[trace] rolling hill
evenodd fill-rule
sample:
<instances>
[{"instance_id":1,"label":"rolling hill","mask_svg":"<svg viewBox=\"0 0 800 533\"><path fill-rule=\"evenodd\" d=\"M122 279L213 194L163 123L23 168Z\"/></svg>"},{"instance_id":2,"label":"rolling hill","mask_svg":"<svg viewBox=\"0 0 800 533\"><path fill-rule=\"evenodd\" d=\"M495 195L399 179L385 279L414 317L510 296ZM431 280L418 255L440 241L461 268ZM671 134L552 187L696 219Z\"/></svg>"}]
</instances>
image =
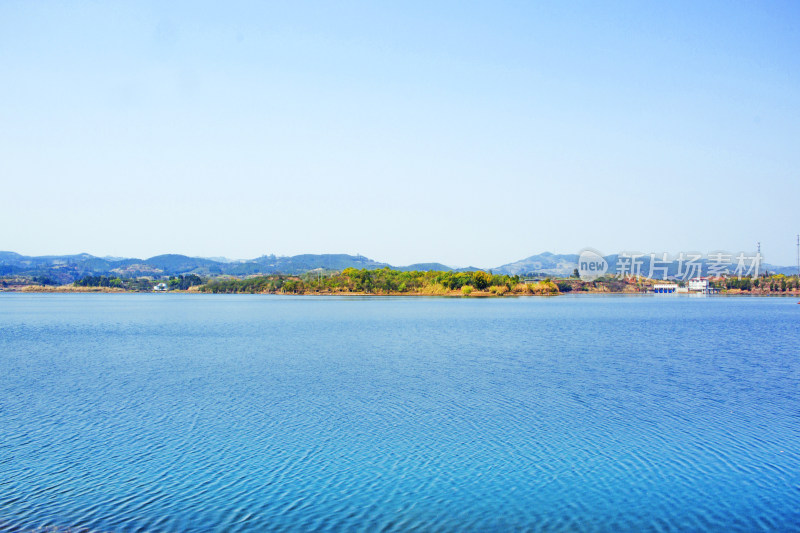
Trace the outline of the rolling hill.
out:
<instances>
[{"instance_id":1,"label":"rolling hill","mask_svg":"<svg viewBox=\"0 0 800 533\"><path fill-rule=\"evenodd\" d=\"M340 271L350 267L360 269L378 269L388 267L405 271L462 271L481 270L475 267L453 268L438 262L419 263L403 266L394 266L359 255L339 254L304 254L292 256L265 255L253 259L237 261L195 257L177 254L166 254L144 259L107 257L101 258L84 253L71 255L25 256L14 252L0 251L0 276L19 276L48 278L57 283L68 283L89 275L102 275L126 277L148 276L157 277L183 274L244 276L260 274L301 274L313 270ZM550 276L569 276L577 266L578 254L556 254L545 252L490 269L495 273L512 275L535 273ZM795 267L780 267L764 264L764 268L773 273L795 274ZM605 256L611 273L616 272L618 255ZM649 274L649 256L641 257L643 275ZM679 268L676 261L668 265L667 276L674 276ZM707 273L707 264L703 259L703 274Z\"/></svg>"}]
</instances>

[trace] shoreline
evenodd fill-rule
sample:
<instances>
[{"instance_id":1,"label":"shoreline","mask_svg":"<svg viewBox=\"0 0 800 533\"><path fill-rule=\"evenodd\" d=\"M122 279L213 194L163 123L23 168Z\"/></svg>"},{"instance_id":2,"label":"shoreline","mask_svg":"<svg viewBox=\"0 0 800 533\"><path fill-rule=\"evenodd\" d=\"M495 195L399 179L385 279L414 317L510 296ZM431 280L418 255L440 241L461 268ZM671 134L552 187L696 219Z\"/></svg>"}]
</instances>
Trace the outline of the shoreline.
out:
<instances>
[{"instance_id":1,"label":"shoreline","mask_svg":"<svg viewBox=\"0 0 800 533\"><path fill-rule=\"evenodd\" d=\"M610 291L606 290L561 292L553 294L540 294L508 292L504 294L498 294L487 291L472 291L468 296L459 291L452 291L445 293L405 292L372 293L352 291L333 292L329 291L321 292L214 292L195 290L135 291L118 288L105 287L45 286L26 285L12 288L8 287L0 288L0 293L53 294L160 294L237 295L286 296L351 297L435 297L458 298L498 298L521 297L590 296L608 295L642 296L679 297L721 296L730 297L800 297L800 291L789 291L777 293L734 290L726 291L711 295L696 293L661 295L639 291Z\"/></svg>"}]
</instances>

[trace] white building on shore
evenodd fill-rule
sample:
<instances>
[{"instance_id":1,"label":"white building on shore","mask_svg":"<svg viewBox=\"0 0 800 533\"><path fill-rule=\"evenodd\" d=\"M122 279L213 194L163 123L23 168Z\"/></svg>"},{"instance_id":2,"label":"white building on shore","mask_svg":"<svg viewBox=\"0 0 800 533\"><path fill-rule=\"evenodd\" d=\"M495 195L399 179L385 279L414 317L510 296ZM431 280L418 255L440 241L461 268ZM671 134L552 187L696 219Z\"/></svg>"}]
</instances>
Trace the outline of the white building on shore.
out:
<instances>
[{"instance_id":1,"label":"white building on shore","mask_svg":"<svg viewBox=\"0 0 800 533\"><path fill-rule=\"evenodd\" d=\"M714 294L719 293L720 289L715 287L711 285L709 278L705 277L697 277L689 280L688 284L688 288L689 292L699 293L706 294Z\"/></svg>"}]
</instances>

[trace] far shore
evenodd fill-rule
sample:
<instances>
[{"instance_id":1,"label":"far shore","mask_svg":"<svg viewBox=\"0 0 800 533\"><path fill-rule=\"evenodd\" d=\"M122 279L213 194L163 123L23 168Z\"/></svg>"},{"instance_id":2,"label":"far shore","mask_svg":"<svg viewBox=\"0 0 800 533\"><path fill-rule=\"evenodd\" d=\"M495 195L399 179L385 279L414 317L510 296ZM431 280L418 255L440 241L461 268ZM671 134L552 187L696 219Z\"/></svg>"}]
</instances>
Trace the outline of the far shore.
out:
<instances>
[{"instance_id":1,"label":"far shore","mask_svg":"<svg viewBox=\"0 0 800 533\"><path fill-rule=\"evenodd\" d=\"M644 291L638 291L629 289L621 291L599 290L551 294L535 294L520 292L507 292L503 294L499 294L488 291L480 291L474 290L467 295L457 290L436 293L424 292L396 292L331 291L275 292L234 293L236 294L248 294L290 296L349 296L372 297L424 297L429 296L483 298L540 296L550 297L567 294L572 295L640 295L649 294ZM0 288L0 292L19 293L80 294L95 293L118 294L233 294L231 293L213 293L201 291L196 286L186 290L172 290L160 292L154 291L134 291L121 288L101 287L85 287L70 285L52 286L30 285ZM792 290L778 293L746 291L733 289L722 292L717 296L775 296L796 297L800 296L800 290ZM597 289L606 289L604 286Z\"/></svg>"},{"instance_id":2,"label":"far shore","mask_svg":"<svg viewBox=\"0 0 800 533\"><path fill-rule=\"evenodd\" d=\"M219 293L203 292L194 287L187 290L152 291L133 291L120 288L100 287L83 287L70 285L54 286L26 285L15 287L0 288L0 292L33 293L102 293L125 294L250 294L296 296L428 296L463 297L496 297L501 296L489 291L472 291L469 295L465 295L460 291L448 291L444 293L409 292L399 292L395 291L389 292L370 293L361 291L318 291L284 292L279 291L269 292L241 293ZM507 293L503 296L543 296L524 293Z\"/></svg>"}]
</instances>

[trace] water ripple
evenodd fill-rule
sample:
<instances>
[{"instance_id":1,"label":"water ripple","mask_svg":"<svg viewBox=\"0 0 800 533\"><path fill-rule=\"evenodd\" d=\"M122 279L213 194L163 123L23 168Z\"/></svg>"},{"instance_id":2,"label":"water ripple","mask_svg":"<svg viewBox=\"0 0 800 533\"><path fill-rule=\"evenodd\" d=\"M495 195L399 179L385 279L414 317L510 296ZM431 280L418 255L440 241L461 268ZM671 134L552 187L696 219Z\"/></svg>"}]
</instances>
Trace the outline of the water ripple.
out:
<instances>
[{"instance_id":1,"label":"water ripple","mask_svg":"<svg viewBox=\"0 0 800 533\"><path fill-rule=\"evenodd\" d=\"M231 297L162 298L103 295L56 295L46 298L0 297L0 531L463 531L522 530L555 531L799 530L800 514L800 328L795 309L776 299L739 299L560 298L556 300L339 299Z\"/></svg>"}]
</instances>

